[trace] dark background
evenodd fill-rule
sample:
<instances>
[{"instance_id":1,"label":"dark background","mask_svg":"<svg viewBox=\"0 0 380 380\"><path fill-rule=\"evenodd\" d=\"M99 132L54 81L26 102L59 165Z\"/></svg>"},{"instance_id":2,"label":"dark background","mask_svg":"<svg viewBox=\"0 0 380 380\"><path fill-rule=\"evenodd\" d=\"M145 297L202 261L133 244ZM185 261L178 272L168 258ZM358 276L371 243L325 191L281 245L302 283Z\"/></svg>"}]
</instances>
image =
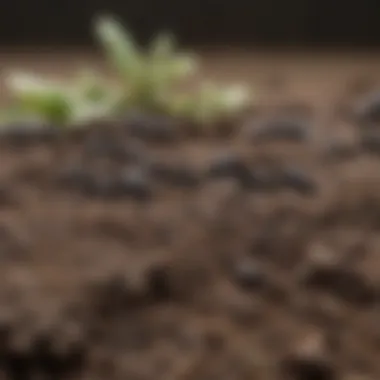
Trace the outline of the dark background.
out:
<instances>
[{"instance_id":1,"label":"dark background","mask_svg":"<svg viewBox=\"0 0 380 380\"><path fill-rule=\"evenodd\" d=\"M106 11L122 18L142 43L156 31L164 29L174 31L184 44L218 45L293 46L333 46L380 47L380 4L378 0L347 1L337 0L191 0L34 0L3 0L0 9L0 44L12 45L39 44L85 45L91 43L90 24L92 17L98 13Z\"/></svg>"}]
</instances>

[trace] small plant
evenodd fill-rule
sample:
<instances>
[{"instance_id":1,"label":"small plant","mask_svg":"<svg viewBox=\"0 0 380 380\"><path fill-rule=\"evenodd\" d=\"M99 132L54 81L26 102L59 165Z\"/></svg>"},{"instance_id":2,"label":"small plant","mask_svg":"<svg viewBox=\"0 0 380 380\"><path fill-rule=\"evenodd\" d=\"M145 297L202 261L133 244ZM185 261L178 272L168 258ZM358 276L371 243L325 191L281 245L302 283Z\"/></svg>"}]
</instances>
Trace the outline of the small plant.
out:
<instances>
[{"instance_id":1,"label":"small plant","mask_svg":"<svg viewBox=\"0 0 380 380\"><path fill-rule=\"evenodd\" d=\"M98 73L85 70L70 81L61 82L23 73L14 73L8 76L7 85L13 101L12 105L3 115L8 121L37 120L63 126L68 125L84 125L94 120L118 116L131 109L138 109L144 112L160 113L188 119L201 123L209 123L238 112L249 103L249 94L245 88L238 86L223 88L211 83L202 83L196 91L186 92L182 88L198 69L198 58L194 55L177 51L173 36L166 34L159 34L151 43L147 49L140 48L129 33L112 17L101 17L96 20L94 27L96 37L118 79L118 85L111 84Z\"/></svg>"},{"instance_id":2,"label":"small plant","mask_svg":"<svg viewBox=\"0 0 380 380\"><path fill-rule=\"evenodd\" d=\"M239 111L248 104L250 98L247 89L241 86L234 86L230 88L223 88L211 83L203 83L199 89L191 92L181 91L181 87L187 83L196 72L199 67L198 57L194 55L177 51L174 37L167 34L159 34L152 42L146 51L138 48L131 35L114 19L108 17L104 17L97 20L95 26L96 34L112 66L118 74L123 84L124 96L123 104L125 108L131 107L151 111L166 113L204 123L211 122Z\"/></svg>"},{"instance_id":3,"label":"small plant","mask_svg":"<svg viewBox=\"0 0 380 380\"><path fill-rule=\"evenodd\" d=\"M51 123L59 126L68 125L79 125L84 124L90 121L106 117L113 114L119 105L121 96L117 89L104 81L100 80L100 76L94 73L86 71L78 75L69 83L61 82L38 77L37 75L21 73L14 73L8 76L6 84L12 96L12 106L3 113L3 118L9 122L15 122L33 120Z\"/></svg>"},{"instance_id":4,"label":"small plant","mask_svg":"<svg viewBox=\"0 0 380 380\"><path fill-rule=\"evenodd\" d=\"M121 81L124 94L123 106L157 111L166 111L168 97L172 95L175 87L187 79L197 68L197 59L189 54L182 54L175 51L175 43L172 36L165 34L161 34L156 37L146 51L139 48L128 32L122 28L120 24L113 19L104 17L97 20L95 24L96 35L102 47L109 62Z\"/></svg>"}]
</instances>

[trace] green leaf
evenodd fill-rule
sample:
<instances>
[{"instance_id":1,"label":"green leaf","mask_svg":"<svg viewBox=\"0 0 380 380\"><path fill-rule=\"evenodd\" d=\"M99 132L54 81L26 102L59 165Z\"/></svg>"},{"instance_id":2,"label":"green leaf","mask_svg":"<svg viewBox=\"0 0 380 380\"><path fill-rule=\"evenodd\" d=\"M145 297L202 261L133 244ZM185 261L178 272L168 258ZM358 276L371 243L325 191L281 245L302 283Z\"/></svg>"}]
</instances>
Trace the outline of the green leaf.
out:
<instances>
[{"instance_id":1,"label":"green leaf","mask_svg":"<svg viewBox=\"0 0 380 380\"><path fill-rule=\"evenodd\" d=\"M131 80L136 76L140 75L142 62L142 57L132 37L115 18L107 16L99 17L95 24L95 33L98 40L105 52L108 59L117 72L126 83Z\"/></svg>"},{"instance_id":2,"label":"green leaf","mask_svg":"<svg viewBox=\"0 0 380 380\"><path fill-rule=\"evenodd\" d=\"M160 34L153 40L150 51L150 69L153 71L155 80L158 85L163 85L167 87L171 86L187 78L196 71L198 65L197 59L194 55L179 53L175 51L175 40L173 36L169 34Z\"/></svg>"},{"instance_id":3,"label":"green leaf","mask_svg":"<svg viewBox=\"0 0 380 380\"><path fill-rule=\"evenodd\" d=\"M63 86L64 85L41 79L34 75L22 73L16 73L8 76L7 85L14 99L17 103L20 109L27 114L34 115L56 123L64 123L67 121L70 111L70 106L68 100L68 89Z\"/></svg>"},{"instance_id":4,"label":"green leaf","mask_svg":"<svg viewBox=\"0 0 380 380\"><path fill-rule=\"evenodd\" d=\"M142 98L142 104L153 108L160 111L165 111L165 103L167 98L170 97L176 86L182 81L189 78L189 75L193 73L197 66L196 58L187 54L180 54L176 52L176 45L174 37L170 34L164 33L160 33L151 43L146 62L144 81L141 85L146 94Z\"/></svg>"},{"instance_id":5,"label":"green leaf","mask_svg":"<svg viewBox=\"0 0 380 380\"><path fill-rule=\"evenodd\" d=\"M195 56L176 52L176 45L174 37L167 33L162 33L156 36L152 41L147 52L143 53L136 45L131 35L114 19L106 16L97 19L95 26L96 34L109 60L113 64L122 80L125 93L125 104L134 107L145 108L151 110L162 110L165 100L180 82L188 79L197 67L197 60Z\"/></svg>"}]
</instances>

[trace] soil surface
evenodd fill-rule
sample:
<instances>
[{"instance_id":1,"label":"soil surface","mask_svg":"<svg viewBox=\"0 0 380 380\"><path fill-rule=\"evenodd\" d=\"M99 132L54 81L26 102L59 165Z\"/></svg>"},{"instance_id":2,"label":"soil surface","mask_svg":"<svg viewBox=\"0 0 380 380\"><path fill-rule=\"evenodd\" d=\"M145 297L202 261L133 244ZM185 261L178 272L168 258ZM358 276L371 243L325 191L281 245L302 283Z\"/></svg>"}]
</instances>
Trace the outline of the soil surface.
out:
<instances>
[{"instance_id":1,"label":"soil surface","mask_svg":"<svg viewBox=\"0 0 380 380\"><path fill-rule=\"evenodd\" d=\"M380 378L380 94L380 83L374 69L379 61L354 57L349 59L273 58L211 60L207 70L224 78L247 78L258 81L257 106L240 120L202 128L152 115L129 114L120 122L95 126L89 130L56 133L54 128L38 126L33 129L21 125L11 131L0 131L0 367L3 379L20 380L38 379L221 380L336 380L367 380Z\"/></svg>"}]
</instances>

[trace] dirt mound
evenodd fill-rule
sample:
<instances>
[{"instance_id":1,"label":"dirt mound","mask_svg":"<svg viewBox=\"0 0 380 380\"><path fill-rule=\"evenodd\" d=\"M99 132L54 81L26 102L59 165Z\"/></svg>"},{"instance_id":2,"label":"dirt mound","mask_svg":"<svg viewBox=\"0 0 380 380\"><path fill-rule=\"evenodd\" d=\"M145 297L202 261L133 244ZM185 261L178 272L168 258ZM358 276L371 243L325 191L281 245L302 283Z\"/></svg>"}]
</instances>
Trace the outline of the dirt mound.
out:
<instances>
[{"instance_id":1,"label":"dirt mound","mask_svg":"<svg viewBox=\"0 0 380 380\"><path fill-rule=\"evenodd\" d=\"M372 97L356 107L330 107L327 119L308 104L273 108L261 107L242 122L200 130L162 118L137 115L114 125L98 126L88 131L57 133L52 129L38 126L33 131L21 125L11 131L3 130L0 140L0 261L0 365L5 379L93 379L168 380L254 379L347 380L378 379L380 374L379 283L380 173L380 135L376 129L380 101ZM337 127L323 129L324 120Z\"/></svg>"}]
</instances>

